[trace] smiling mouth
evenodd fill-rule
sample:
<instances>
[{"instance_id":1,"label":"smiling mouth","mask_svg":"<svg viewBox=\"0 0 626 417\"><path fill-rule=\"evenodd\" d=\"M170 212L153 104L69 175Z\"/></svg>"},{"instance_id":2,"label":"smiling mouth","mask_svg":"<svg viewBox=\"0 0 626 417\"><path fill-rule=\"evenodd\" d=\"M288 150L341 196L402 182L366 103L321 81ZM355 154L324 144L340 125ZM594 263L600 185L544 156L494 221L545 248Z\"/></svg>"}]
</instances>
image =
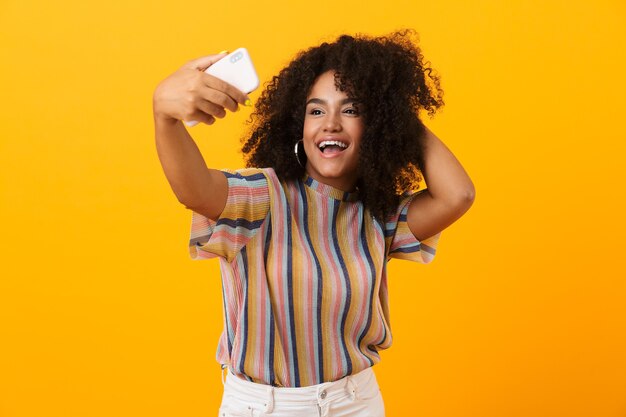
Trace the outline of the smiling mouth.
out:
<instances>
[{"instance_id":1,"label":"smiling mouth","mask_svg":"<svg viewBox=\"0 0 626 417\"><path fill-rule=\"evenodd\" d=\"M333 154L337 154L342 152L349 146L345 143L340 141L333 140L328 141L323 141L318 144L318 147L322 153L330 155Z\"/></svg>"}]
</instances>

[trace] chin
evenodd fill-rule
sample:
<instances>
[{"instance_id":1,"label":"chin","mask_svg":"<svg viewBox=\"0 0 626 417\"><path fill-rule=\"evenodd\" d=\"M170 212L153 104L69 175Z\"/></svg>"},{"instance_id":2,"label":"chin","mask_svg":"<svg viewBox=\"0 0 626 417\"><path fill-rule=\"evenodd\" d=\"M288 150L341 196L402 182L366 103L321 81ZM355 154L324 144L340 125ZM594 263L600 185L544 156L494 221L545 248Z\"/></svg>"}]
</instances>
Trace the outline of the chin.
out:
<instances>
[{"instance_id":1,"label":"chin","mask_svg":"<svg viewBox=\"0 0 626 417\"><path fill-rule=\"evenodd\" d=\"M324 178L335 179L340 179L347 176L345 170L341 167L336 167L322 166L320 167L313 167L313 171L317 173Z\"/></svg>"},{"instance_id":2,"label":"chin","mask_svg":"<svg viewBox=\"0 0 626 417\"><path fill-rule=\"evenodd\" d=\"M319 176L319 180L324 183L327 183L338 188L344 188L344 183L352 183L354 175L354 170L349 170L344 167L334 167L324 166L320 167L313 166L311 171Z\"/></svg>"},{"instance_id":3,"label":"chin","mask_svg":"<svg viewBox=\"0 0 626 417\"><path fill-rule=\"evenodd\" d=\"M341 172L342 171L330 170L318 170L319 174L324 178L335 179L340 179L346 175Z\"/></svg>"}]
</instances>

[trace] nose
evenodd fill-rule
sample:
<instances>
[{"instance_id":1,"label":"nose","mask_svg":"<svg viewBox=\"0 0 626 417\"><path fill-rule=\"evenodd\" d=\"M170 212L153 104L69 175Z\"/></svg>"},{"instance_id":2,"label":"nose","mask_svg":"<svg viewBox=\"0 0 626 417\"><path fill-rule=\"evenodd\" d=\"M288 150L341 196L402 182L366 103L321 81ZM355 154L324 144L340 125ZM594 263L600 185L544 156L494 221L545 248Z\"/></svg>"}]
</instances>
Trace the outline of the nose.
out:
<instances>
[{"instance_id":1,"label":"nose","mask_svg":"<svg viewBox=\"0 0 626 417\"><path fill-rule=\"evenodd\" d=\"M330 132L334 132L342 130L341 129L341 125L339 117L339 115L334 112L328 114L325 121L324 126L324 131Z\"/></svg>"}]
</instances>

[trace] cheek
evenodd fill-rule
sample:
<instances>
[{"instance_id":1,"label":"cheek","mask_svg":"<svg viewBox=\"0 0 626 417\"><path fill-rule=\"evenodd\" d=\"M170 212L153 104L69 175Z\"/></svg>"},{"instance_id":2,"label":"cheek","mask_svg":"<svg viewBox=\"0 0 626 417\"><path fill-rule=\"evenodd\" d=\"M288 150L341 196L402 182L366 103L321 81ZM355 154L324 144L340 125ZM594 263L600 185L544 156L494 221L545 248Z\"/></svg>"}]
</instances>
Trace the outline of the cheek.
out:
<instances>
[{"instance_id":1,"label":"cheek","mask_svg":"<svg viewBox=\"0 0 626 417\"><path fill-rule=\"evenodd\" d=\"M314 142L315 134L315 130L312 124L305 121L304 125L301 139L303 139L305 152L309 155L315 150Z\"/></svg>"},{"instance_id":2,"label":"cheek","mask_svg":"<svg viewBox=\"0 0 626 417\"><path fill-rule=\"evenodd\" d=\"M303 137L305 140L312 137L315 131L315 124L312 122L305 119L303 129Z\"/></svg>"},{"instance_id":3,"label":"cheek","mask_svg":"<svg viewBox=\"0 0 626 417\"><path fill-rule=\"evenodd\" d=\"M364 132L364 128L362 124L356 124L352 127L351 134L352 138L356 144L360 144L362 139L362 136Z\"/></svg>"},{"instance_id":4,"label":"cheek","mask_svg":"<svg viewBox=\"0 0 626 417\"><path fill-rule=\"evenodd\" d=\"M364 122L362 118L353 118L355 119L351 119L351 124L350 122L349 127L353 136L358 137L360 138L365 128Z\"/></svg>"}]
</instances>

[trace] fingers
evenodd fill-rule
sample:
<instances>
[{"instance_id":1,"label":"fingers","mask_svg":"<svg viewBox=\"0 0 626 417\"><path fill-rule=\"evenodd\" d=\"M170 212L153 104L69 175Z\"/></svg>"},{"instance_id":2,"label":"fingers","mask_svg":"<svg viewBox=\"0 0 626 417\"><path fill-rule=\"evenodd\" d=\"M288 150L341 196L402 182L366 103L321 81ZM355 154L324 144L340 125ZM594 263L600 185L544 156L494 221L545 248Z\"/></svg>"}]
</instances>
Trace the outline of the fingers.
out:
<instances>
[{"instance_id":1,"label":"fingers","mask_svg":"<svg viewBox=\"0 0 626 417\"><path fill-rule=\"evenodd\" d=\"M216 119L212 116L202 112L198 112L199 116L194 116L194 120L200 122L210 125L214 124Z\"/></svg>"},{"instance_id":2,"label":"fingers","mask_svg":"<svg viewBox=\"0 0 626 417\"><path fill-rule=\"evenodd\" d=\"M204 124L212 125L216 120L214 116L210 114L206 111L202 109L202 106L195 106L195 110L184 113L179 120L183 120L189 126L193 126L199 122L206 123Z\"/></svg>"},{"instance_id":3,"label":"fingers","mask_svg":"<svg viewBox=\"0 0 626 417\"><path fill-rule=\"evenodd\" d=\"M223 118L226 116L226 112L224 108L213 103L209 101L204 100L200 100L197 104L198 109L210 116L216 118Z\"/></svg>"},{"instance_id":4,"label":"fingers","mask_svg":"<svg viewBox=\"0 0 626 417\"><path fill-rule=\"evenodd\" d=\"M212 89L217 90L227 95L233 100L238 103L244 105L249 98L247 95L230 84L216 77L209 74L202 74L203 81L207 87Z\"/></svg>"},{"instance_id":5,"label":"fingers","mask_svg":"<svg viewBox=\"0 0 626 417\"><path fill-rule=\"evenodd\" d=\"M232 112L238 111L238 104L233 98L222 92L218 90L207 88L203 93L203 98L208 101L221 107L229 110Z\"/></svg>"},{"instance_id":6,"label":"fingers","mask_svg":"<svg viewBox=\"0 0 626 417\"><path fill-rule=\"evenodd\" d=\"M222 53L201 57L190 61L185 64L185 67L191 68L196 70L205 71L208 67L216 62L228 54L228 52L222 52Z\"/></svg>"},{"instance_id":7,"label":"fingers","mask_svg":"<svg viewBox=\"0 0 626 417\"><path fill-rule=\"evenodd\" d=\"M210 125L214 123L216 118L220 119L226 117L226 108L232 112L238 111L238 103L231 97L227 94L216 89L208 87L204 85L200 85L189 93L184 101L184 120L196 120Z\"/></svg>"},{"instance_id":8,"label":"fingers","mask_svg":"<svg viewBox=\"0 0 626 417\"><path fill-rule=\"evenodd\" d=\"M225 94L219 91L207 88L203 93L203 97L198 98L195 102L196 113L203 113L203 115L207 116L207 121L204 122L211 125L217 117L220 119L226 117L226 109L234 112L238 110L238 105L234 100Z\"/></svg>"},{"instance_id":9,"label":"fingers","mask_svg":"<svg viewBox=\"0 0 626 417\"><path fill-rule=\"evenodd\" d=\"M250 105L249 96L225 81L204 72L210 66L227 55L227 52L203 57L190 61L166 80L166 91L173 97L168 100L160 100L161 107L167 107L166 111L174 115L173 117L182 120L193 120L212 125L218 118L226 117L226 109L232 112L238 111L238 104Z\"/></svg>"}]
</instances>

